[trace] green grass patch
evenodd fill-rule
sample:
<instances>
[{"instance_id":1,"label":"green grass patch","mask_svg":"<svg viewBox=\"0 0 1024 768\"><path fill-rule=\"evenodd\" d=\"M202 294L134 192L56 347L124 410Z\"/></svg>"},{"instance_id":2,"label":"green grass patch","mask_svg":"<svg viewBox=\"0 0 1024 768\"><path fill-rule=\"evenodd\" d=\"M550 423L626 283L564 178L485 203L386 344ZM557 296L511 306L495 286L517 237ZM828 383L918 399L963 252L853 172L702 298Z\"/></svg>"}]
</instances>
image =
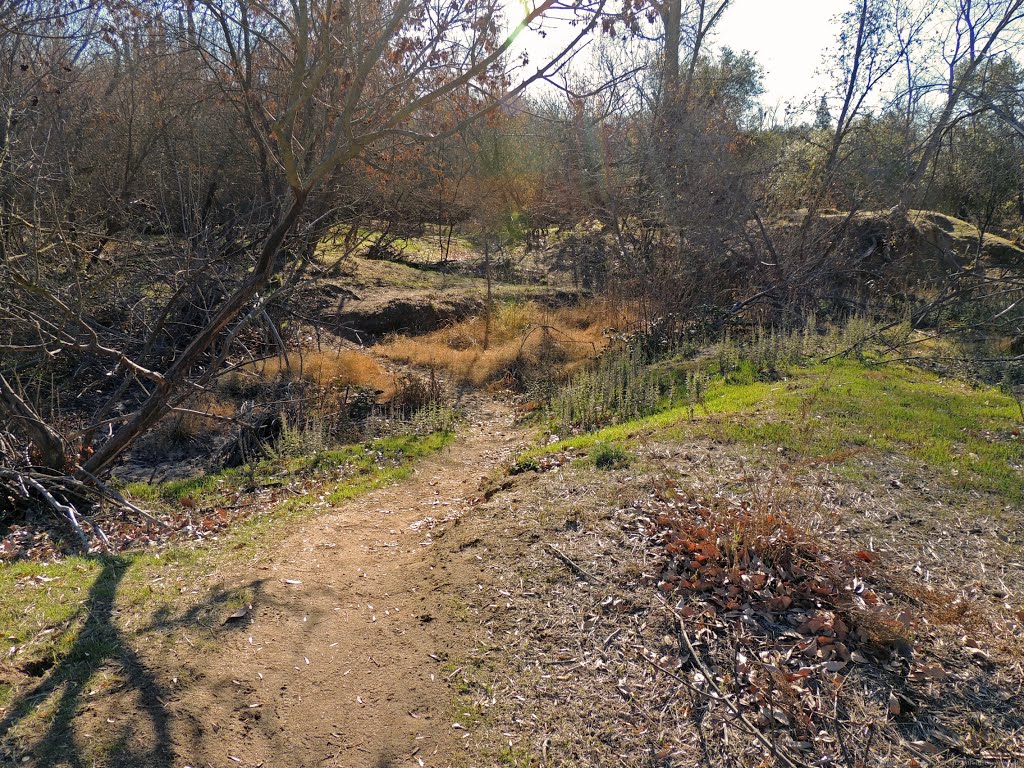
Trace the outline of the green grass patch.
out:
<instances>
[{"instance_id":1,"label":"green grass patch","mask_svg":"<svg viewBox=\"0 0 1024 768\"><path fill-rule=\"evenodd\" d=\"M528 749L515 747L507 745L501 748L497 758L499 766L504 766L508 768L529 768L536 764L531 753Z\"/></svg>"},{"instance_id":2,"label":"green grass patch","mask_svg":"<svg viewBox=\"0 0 1024 768\"><path fill-rule=\"evenodd\" d=\"M896 365L876 366L848 359L838 359L828 363L793 369L785 381L771 382L716 378L709 383L702 405L673 406L654 415L577 436L523 454L518 461L522 466L544 454L572 448L589 451L599 444L618 444L626 448L641 436L656 433L667 438L708 437L784 450L805 458L837 457L857 448L900 456L924 464L941 475L948 486L997 495L1014 504L1024 503L1024 440L1012 434L1019 425L1019 411L1013 398L991 387L976 387L911 367Z\"/></svg>"},{"instance_id":3,"label":"green grass patch","mask_svg":"<svg viewBox=\"0 0 1024 768\"><path fill-rule=\"evenodd\" d=\"M16 562L0 568L0 624L3 628L5 649L16 648L15 666L29 674L49 668L73 647L84 618L83 607L103 565L94 560L74 557L55 563ZM13 690L11 684L6 684L6 696L0 693L0 706L5 706Z\"/></svg>"},{"instance_id":4,"label":"green grass patch","mask_svg":"<svg viewBox=\"0 0 1024 768\"><path fill-rule=\"evenodd\" d=\"M749 385L730 395L728 388L710 393L709 407L716 397L735 403L736 396L761 392L757 419L745 410L727 406L718 410L722 417L707 420L693 430L708 436L721 437L739 442L779 446L798 455L812 458L839 455L857 447L907 457L941 473L952 487L996 494L1017 505L1024 500L1024 444L1012 434L1019 423L1019 412L1013 399L993 388L977 387L912 368L900 366L871 366L843 359L797 372L787 383L768 385Z\"/></svg>"},{"instance_id":5,"label":"green grass patch","mask_svg":"<svg viewBox=\"0 0 1024 768\"><path fill-rule=\"evenodd\" d=\"M309 457L283 459L240 470L228 470L195 479L158 484L131 484L125 488L136 500L169 504L187 497L213 503L243 490L266 469L311 479L317 490L287 499L241 521L211 542L125 552L114 556L70 557L47 563L20 561L0 565L0 619L5 645L0 647L0 720L12 723L5 737L29 745L48 729L65 727L75 708L62 693L101 690L132 656L139 635L150 648L171 642L178 627L187 629L198 646L205 642L202 634L218 627L224 615L253 599L248 588L210 592L204 580L225 560L247 558L277 541L285 524L317 514L338 503L409 476L413 463L449 445L454 435L436 433L424 436L396 436L328 451ZM51 747L36 745L48 754Z\"/></svg>"},{"instance_id":6,"label":"green grass patch","mask_svg":"<svg viewBox=\"0 0 1024 768\"><path fill-rule=\"evenodd\" d=\"M609 470L628 466L630 462L630 455L625 448L620 445L611 443L598 443L593 449L591 453L591 457L594 462L595 466L599 469Z\"/></svg>"},{"instance_id":7,"label":"green grass patch","mask_svg":"<svg viewBox=\"0 0 1024 768\"><path fill-rule=\"evenodd\" d=\"M300 457L276 457L242 468L225 470L198 478L156 484L130 483L123 490L133 500L172 505L185 502L206 508L229 504L241 494L268 488L294 485L300 482L313 486L313 490L284 499L265 511L247 518L234 525L227 535L233 549L269 545L278 525L315 514L327 506L338 504L408 477L412 472L413 463L449 445L455 435L447 432L435 432L430 434L393 436Z\"/></svg>"},{"instance_id":8,"label":"green grass patch","mask_svg":"<svg viewBox=\"0 0 1024 768\"><path fill-rule=\"evenodd\" d=\"M159 483L134 482L126 484L121 490L131 499L140 503L179 504L186 501L206 507L226 504L240 493L281 486L298 479L335 479L339 483L330 497L330 501L340 501L405 476L401 470L407 462L423 457L447 445L451 438L450 434L434 433L426 436L408 435L382 438L363 444L356 444L299 457L278 456L238 468L232 468L196 477Z\"/></svg>"}]
</instances>

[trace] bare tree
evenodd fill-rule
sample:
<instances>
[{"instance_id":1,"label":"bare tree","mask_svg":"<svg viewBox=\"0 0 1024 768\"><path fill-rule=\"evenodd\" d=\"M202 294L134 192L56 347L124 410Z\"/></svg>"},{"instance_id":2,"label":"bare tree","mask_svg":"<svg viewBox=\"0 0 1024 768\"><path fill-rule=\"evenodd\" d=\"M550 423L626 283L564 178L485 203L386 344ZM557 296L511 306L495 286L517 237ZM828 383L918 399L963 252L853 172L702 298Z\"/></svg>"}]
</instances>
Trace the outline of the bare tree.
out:
<instances>
[{"instance_id":1,"label":"bare tree","mask_svg":"<svg viewBox=\"0 0 1024 768\"><path fill-rule=\"evenodd\" d=\"M940 40L942 57L945 64L945 78L938 86L944 94L944 100L928 132L919 158L901 194L900 206L905 209L912 205L940 148L943 136L949 127L966 95L975 87L978 75L985 64L1021 43L1024 19L1024 0L946 0L946 11L950 19Z\"/></svg>"},{"instance_id":2,"label":"bare tree","mask_svg":"<svg viewBox=\"0 0 1024 768\"><path fill-rule=\"evenodd\" d=\"M901 0L857 0L854 8L843 16L836 71L840 73L838 111L823 172L827 186L838 168L841 160L841 151L847 138L871 97L878 94L880 87L901 64L909 59L931 9L910 4Z\"/></svg>"},{"instance_id":3,"label":"bare tree","mask_svg":"<svg viewBox=\"0 0 1024 768\"><path fill-rule=\"evenodd\" d=\"M104 293L80 271L82 233L67 210L52 218L46 238L22 245L0 266L0 315L7 324L1 404L14 425L37 447L35 462L51 476L73 476L79 483L97 483L137 439L212 380L226 366L245 328L262 317L284 279L303 270L331 219L332 197L347 168L357 161L372 163L377 148L400 142L423 142L452 134L518 96L527 84L561 65L596 24L600 2L587 6L540 0L506 31L503 5L495 0L476 3L323 0L236 0L133 7L122 15L115 8L105 17L101 35L81 47L90 60L63 64L71 71L108 72L104 97L127 97L121 128L123 169L108 196L118 210L153 210L141 217L158 222L165 238L144 246L133 231L115 243L123 227L108 220L94 228L96 256L109 246L135 252L163 276L170 298L147 309L130 337L91 314ZM170 169L188 130L168 111L165 93L138 79L138 66L151 56L183 65L189 92L215 119L247 149L252 173L229 169L230 157L222 153L211 172L204 157L192 178ZM102 362L96 373L114 382L91 424L61 435L19 392L15 354L22 366L74 356ZM555 9L582 15L584 22L574 39L562 50L528 71L509 60L517 34ZM202 239L181 220L206 221L219 173L232 181L259 178L254 190L234 197ZM143 189L165 195L164 172L188 189L178 195L178 224L171 224L167 206L133 198ZM199 312L186 338L168 332L183 306L194 307L198 289L204 291ZM64 253L63 266L43 267L47 252ZM44 17L31 40L45 40L50 30Z\"/></svg>"}]
</instances>

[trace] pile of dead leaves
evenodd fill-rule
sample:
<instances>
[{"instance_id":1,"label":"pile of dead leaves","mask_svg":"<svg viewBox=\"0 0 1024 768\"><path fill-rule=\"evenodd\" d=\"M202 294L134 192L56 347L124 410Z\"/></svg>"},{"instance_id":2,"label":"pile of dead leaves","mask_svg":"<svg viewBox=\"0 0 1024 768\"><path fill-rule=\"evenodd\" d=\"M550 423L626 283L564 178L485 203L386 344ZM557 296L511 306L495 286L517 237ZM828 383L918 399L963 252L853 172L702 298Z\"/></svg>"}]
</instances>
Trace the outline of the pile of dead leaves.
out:
<instances>
[{"instance_id":1,"label":"pile of dead leaves","mask_svg":"<svg viewBox=\"0 0 1024 768\"><path fill-rule=\"evenodd\" d=\"M771 490L739 498L724 492L710 498L696 497L665 483L626 510L654 562L642 578L660 594L670 633L656 650L646 643L640 653L658 674L719 710L721 719L746 732L784 766L812 765L926 764L936 760L953 765L1023 756L1010 747L1022 722L1011 703L1018 665L998 663L982 646L994 639L960 597L932 590L925 596L899 579L899 567L875 551L849 549L804 518L807 497L778 491L781 481Z\"/></svg>"},{"instance_id":2,"label":"pile of dead leaves","mask_svg":"<svg viewBox=\"0 0 1024 768\"><path fill-rule=\"evenodd\" d=\"M842 552L790 521L784 504L725 498L697 499L679 494L669 485L638 504L639 522L656 556L654 572L645 577L663 595L679 636L679 659L658 659L710 698L728 702L735 716L752 728L771 735L771 743L795 756L828 753L835 749L835 712L845 677L853 671L889 678L894 691L902 680L943 680L947 675L940 665L916 664L910 638L914 622L905 600L873 579L878 557L871 551ZM887 705L891 716L906 714L914 705L894 692Z\"/></svg>"},{"instance_id":3,"label":"pile of dead leaves","mask_svg":"<svg viewBox=\"0 0 1024 768\"><path fill-rule=\"evenodd\" d=\"M751 501L679 499L670 488L656 494L657 509L648 523L648 536L661 552L656 582L659 590L674 597L685 617L707 610L756 630L793 640L793 656L827 666L837 672L844 664L864 658L864 653L877 655L886 647L908 656L907 632L911 622L908 612L896 610L894 595L872 583L872 564L878 559L875 553L863 550L852 553L838 553L788 521L785 511L755 507Z\"/></svg>"}]
</instances>

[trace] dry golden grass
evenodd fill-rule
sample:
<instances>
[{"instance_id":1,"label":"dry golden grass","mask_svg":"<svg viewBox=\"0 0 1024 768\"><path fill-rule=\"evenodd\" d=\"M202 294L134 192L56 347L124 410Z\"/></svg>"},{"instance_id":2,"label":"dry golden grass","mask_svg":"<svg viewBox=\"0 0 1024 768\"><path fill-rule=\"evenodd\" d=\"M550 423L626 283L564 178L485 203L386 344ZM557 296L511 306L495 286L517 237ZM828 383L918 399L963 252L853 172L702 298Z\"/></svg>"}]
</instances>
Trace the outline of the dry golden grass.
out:
<instances>
[{"instance_id":1,"label":"dry golden grass","mask_svg":"<svg viewBox=\"0 0 1024 768\"><path fill-rule=\"evenodd\" d=\"M375 359L364 353L353 350L308 350L302 353L292 352L287 359L278 356L249 366L251 371L267 379L279 377L308 381L320 387L339 386L366 387L387 392L392 386L392 378L378 363Z\"/></svg>"},{"instance_id":2,"label":"dry golden grass","mask_svg":"<svg viewBox=\"0 0 1024 768\"><path fill-rule=\"evenodd\" d=\"M142 455L158 455L168 446L185 446L196 443L224 431L228 426L228 421L236 415L237 409L236 404L214 393L202 393L188 402L178 410L169 414L162 422L158 430L150 436L148 441L143 441Z\"/></svg>"},{"instance_id":3,"label":"dry golden grass","mask_svg":"<svg viewBox=\"0 0 1024 768\"><path fill-rule=\"evenodd\" d=\"M625 330L633 318L628 310L611 302L601 301L575 307L551 309L532 302L502 305L495 310L489 331L484 317L472 318L431 333L415 337L395 337L377 347L379 353L397 362L442 369L462 383L479 387L501 381L520 381L531 368L545 367L547 375L568 375L601 352L609 344L607 329Z\"/></svg>"}]
</instances>

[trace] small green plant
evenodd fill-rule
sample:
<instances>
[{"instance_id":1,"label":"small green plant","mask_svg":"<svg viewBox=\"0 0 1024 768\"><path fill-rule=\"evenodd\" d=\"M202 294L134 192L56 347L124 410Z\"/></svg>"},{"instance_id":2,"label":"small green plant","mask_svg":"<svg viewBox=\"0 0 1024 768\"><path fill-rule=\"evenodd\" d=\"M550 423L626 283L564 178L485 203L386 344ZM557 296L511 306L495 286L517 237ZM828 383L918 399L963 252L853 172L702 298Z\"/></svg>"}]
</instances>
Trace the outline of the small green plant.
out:
<instances>
[{"instance_id":1,"label":"small green plant","mask_svg":"<svg viewBox=\"0 0 1024 768\"><path fill-rule=\"evenodd\" d=\"M536 458L532 457L523 457L516 461L509 470L509 474L515 475L533 471L539 471L540 465Z\"/></svg>"},{"instance_id":2,"label":"small green plant","mask_svg":"<svg viewBox=\"0 0 1024 768\"><path fill-rule=\"evenodd\" d=\"M317 455L331 447L332 442L329 427L323 420L314 416L304 423L293 423L285 413L282 417L283 424L281 434L273 449L273 456L278 459L299 458Z\"/></svg>"},{"instance_id":3,"label":"small green plant","mask_svg":"<svg viewBox=\"0 0 1024 768\"><path fill-rule=\"evenodd\" d=\"M633 420L655 413L663 403L662 390L663 374L651 366L646 354L640 348L629 345L610 349L602 355L594 366L577 374L553 398L549 408L555 430L560 432L575 430L589 431L605 425Z\"/></svg>"},{"instance_id":4,"label":"small green plant","mask_svg":"<svg viewBox=\"0 0 1024 768\"><path fill-rule=\"evenodd\" d=\"M618 445L610 443L598 443L592 451L592 457L596 467L605 470L609 470L628 466L631 458L629 453L622 447Z\"/></svg>"},{"instance_id":5,"label":"small green plant","mask_svg":"<svg viewBox=\"0 0 1024 768\"><path fill-rule=\"evenodd\" d=\"M724 377L728 376L738 365L740 360L740 352L738 347L732 340L727 330L722 340L717 346L716 352L719 374Z\"/></svg>"},{"instance_id":6,"label":"small green plant","mask_svg":"<svg viewBox=\"0 0 1024 768\"><path fill-rule=\"evenodd\" d=\"M452 407L435 401L415 411L410 415L404 418L389 419L382 428L380 433L388 435L421 435L440 434L449 435L453 433L460 419L459 413Z\"/></svg>"},{"instance_id":7,"label":"small green plant","mask_svg":"<svg viewBox=\"0 0 1024 768\"><path fill-rule=\"evenodd\" d=\"M690 420L694 420L696 407L699 406L706 411L706 399L707 391L710 379L708 375L702 371L698 370L692 370L687 373L683 395L688 411Z\"/></svg>"},{"instance_id":8,"label":"small green plant","mask_svg":"<svg viewBox=\"0 0 1024 768\"><path fill-rule=\"evenodd\" d=\"M511 746L505 746L498 755L499 765L509 768L529 768L536 764L533 759L529 751Z\"/></svg>"}]
</instances>

